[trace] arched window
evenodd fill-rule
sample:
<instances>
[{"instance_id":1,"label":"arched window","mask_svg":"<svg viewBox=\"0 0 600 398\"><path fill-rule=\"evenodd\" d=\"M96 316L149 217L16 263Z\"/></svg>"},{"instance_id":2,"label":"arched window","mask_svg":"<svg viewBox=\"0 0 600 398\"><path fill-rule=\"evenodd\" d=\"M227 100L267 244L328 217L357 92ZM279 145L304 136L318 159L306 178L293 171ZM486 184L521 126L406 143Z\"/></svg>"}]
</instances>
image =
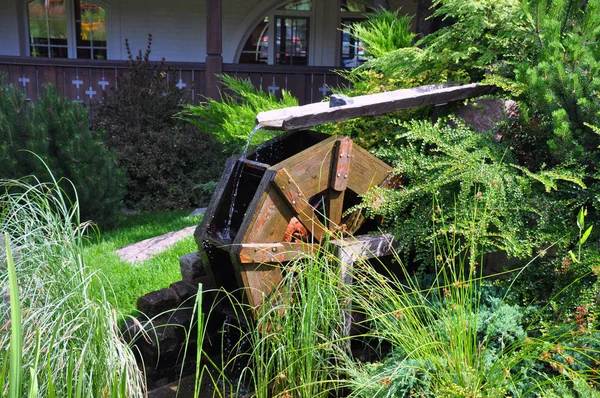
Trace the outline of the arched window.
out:
<instances>
[{"instance_id":1,"label":"arched window","mask_svg":"<svg viewBox=\"0 0 600 398\"><path fill-rule=\"evenodd\" d=\"M26 3L27 7L28 34L29 46L29 55L35 57L96 59L107 59L106 20L106 10L98 4L82 0L31 0ZM71 32L74 32L75 41Z\"/></svg>"},{"instance_id":2,"label":"arched window","mask_svg":"<svg viewBox=\"0 0 600 398\"><path fill-rule=\"evenodd\" d=\"M77 38L77 58L94 59L107 59L106 23L106 10L98 5L90 2L74 0L75 6L75 23Z\"/></svg>"},{"instance_id":3,"label":"arched window","mask_svg":"<svg viewBox=\"0 0 600 398\"><path fill-rule=\"evenodd\" d=\"M241 63L258 63L282 65L308 65L310 50L310 23L313 11L312 0L297 0L286 4L267 15L251 32L242 50L239 61Z\"/></svg>"}]
</instances>

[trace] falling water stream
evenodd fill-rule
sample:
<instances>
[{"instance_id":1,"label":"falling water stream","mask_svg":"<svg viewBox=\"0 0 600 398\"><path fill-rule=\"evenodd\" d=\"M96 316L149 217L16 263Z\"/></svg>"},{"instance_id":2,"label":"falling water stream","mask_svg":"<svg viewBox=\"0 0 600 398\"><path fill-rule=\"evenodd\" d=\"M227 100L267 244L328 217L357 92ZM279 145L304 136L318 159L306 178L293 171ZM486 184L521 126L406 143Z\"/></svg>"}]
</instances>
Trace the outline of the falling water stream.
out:
<instances>
[{"instance_id":1,"label":"falling water stream","mask_svg":"<svg viewBox=\"0 0 600 398\"><path fill-rule=\"evenodd\" d=\"M259 124L257 124L250 133L243 151L240 156L236 164L234 187L226 226L223 232L222 238L230 241L232 240L231 233L231 227L232 221L239 185L242 177L243 171L243 163L246 158L247 154L253 136L263 127Z\"/></svg>"}]
</instances>

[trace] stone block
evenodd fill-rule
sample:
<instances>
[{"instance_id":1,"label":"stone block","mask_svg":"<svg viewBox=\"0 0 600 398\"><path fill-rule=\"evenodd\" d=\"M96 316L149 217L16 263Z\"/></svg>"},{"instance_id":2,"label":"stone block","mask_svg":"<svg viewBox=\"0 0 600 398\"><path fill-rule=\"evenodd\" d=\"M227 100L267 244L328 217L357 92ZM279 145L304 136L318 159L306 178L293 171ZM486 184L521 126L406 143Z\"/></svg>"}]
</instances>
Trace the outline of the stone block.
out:
<instances>
[{"instance_id":1,"label":"stone block","mask_svg":"<svg viewBox=\"0 0 600 398\"><path fill-rule=\"evenodd\" d=\"M193 252L195 253L190 253L179 258L180 268L182 280L187 281L191 281L199 277L206 275L204 265L198 252Z\"/></svg>"},{"instance_id":2,"label":"stone block","mask_svg":"<svg viewBox=\"0 0 600 398\"><path fill-rule=\"evenodd\" d=\"M177 292L171 289L166 288L149 293L139 298L136 303L137 309L148 317L153 317L166 311L174 309L181 303L181 299L178 295Z\"/></svg>"},{"instance_id":3,"label":"stone block","mask_svg":"<svg viewBox=\"0 0 600 398\"><path fill-rule=\"evenodd\" d=\"M170 284L169 288L177 293L181 300L184 301L192 297L197 293L198 289L197 284L191 283L187 281L183 280Z\"/></svg>"}]
</instances>

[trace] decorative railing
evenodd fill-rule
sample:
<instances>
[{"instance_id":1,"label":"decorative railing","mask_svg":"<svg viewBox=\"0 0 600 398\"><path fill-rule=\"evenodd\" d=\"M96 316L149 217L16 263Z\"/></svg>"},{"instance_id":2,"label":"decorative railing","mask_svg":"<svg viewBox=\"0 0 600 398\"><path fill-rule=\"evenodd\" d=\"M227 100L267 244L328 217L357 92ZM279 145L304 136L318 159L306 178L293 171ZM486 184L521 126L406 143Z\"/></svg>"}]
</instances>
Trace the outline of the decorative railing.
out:
<instances>
[{"instance_id":1,"label":"decorative railing","mask_svg":"<svg viewBox=\"0 0 600 398\"><path fill-rule=\"evenodd\" d=\"M128 73L127 63L123 61L108 61L14 57L0 56L0 72L7 76L9 83L22 88L29 100L33 100L41 93L44 84L51 83L65 96L75 101L89 103L101 100L102 92L118 85L118 78ZM347 82L330 68L324 67L305 67L235 64L223 64L223 73L234 76L248 78L256 88L268 91L280 97L283 89L287 90L298 99L300 104L318 102L331 93L331 87L337 87ZM168 63L173 68L168 79L175 79L179 88L189 90L191 101L195 103L205 98L205 63Z\"/></svg>"}]
</instances>

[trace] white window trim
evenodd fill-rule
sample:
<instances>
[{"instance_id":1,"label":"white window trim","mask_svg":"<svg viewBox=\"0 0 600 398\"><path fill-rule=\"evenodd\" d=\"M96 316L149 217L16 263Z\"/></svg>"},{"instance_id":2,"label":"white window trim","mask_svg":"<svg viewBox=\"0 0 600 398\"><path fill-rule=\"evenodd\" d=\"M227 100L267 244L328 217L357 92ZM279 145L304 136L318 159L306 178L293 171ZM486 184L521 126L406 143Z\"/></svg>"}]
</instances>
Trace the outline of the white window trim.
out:
<instances>
[{"instance_id":1,"label":"white window trim","mask_svg":"<svg viewBox=\"0 0 600 398\"><path fill-rule=\"evenodd\" d=\"M74 5L74 0L65 0L65 10L67 21L67 45L68 59L77 59L77 50L76 27ZM24 36L24 52L26 57L31 57L31 46L29 34L29 22L28 3L32 0L23 0L21 10L22 14L21 18L24 28L22 33ZM84 0L84 1L95 4L101 7L105 10L105 17L107 44L107 59L110 59L109 53L110 53L109 41L111 41L110 36L110 7L105 2L98 0ZM87 60L94 61L94 59L83 58Z\"/></svg>"}]
</instances>

